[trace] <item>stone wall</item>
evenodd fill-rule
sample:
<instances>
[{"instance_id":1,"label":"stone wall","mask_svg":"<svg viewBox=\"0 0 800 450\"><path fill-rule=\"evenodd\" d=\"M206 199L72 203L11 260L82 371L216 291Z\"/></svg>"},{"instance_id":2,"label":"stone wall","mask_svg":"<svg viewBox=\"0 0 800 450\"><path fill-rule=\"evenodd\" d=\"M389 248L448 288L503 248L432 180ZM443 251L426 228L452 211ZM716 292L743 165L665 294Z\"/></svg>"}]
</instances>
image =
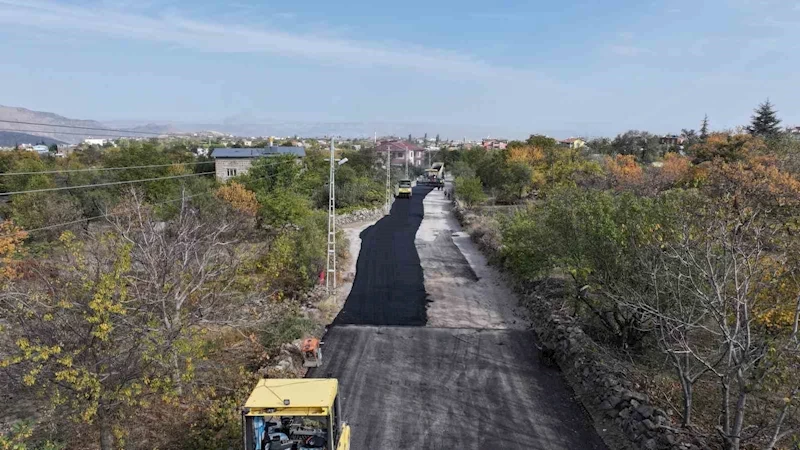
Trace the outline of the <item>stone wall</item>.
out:
<instances>
[{"instance_id":1,"label":"stone wall","mask_svg":"<svg viewBox=\"0 0 800 450\"><path fill-rule=\"evenodd\" d=\"M631 443L631 447L646 450L695 450L699 449L674 422L665 411L652 405L647 394L640 391L627 372L624 364L617 360L584 333L579 324L572 318L560 311L552 300L533 289L517 285L515 288L529 313L541 346L553 354L563 372L585 405L597 419L612 423L619 427L620 434ZM487 237L487 232L480 229L480 217L456 202L453 210L455 215L490 260L496 260L500 250L499 239Z\"/></svg>"},{"instance_id":2,"label":"stone wall","mask_svg":"<svg viewBox=\"0 0 800 450\"><path fill-rule=\"evenodd\" d=\"M361 209L344 214L337 214L336 219L336 225L341 226L353 223L372 221L382 218L385 214L385 208L383 205L379 207L370 209Z\"/></svg>"},{"instance_id":3,"label":"stone wall","mask_svg":"<svg viewBox=\"0 0 800 450\"><path fill-rule=\"evenodd\" d=\"M217 179L223 182L232 177L246 174L252 165L253 159L247 158L219 158L215 160L215 171ZM229 170L231 171L229 175Z\"/></svg>"}]
</instances>

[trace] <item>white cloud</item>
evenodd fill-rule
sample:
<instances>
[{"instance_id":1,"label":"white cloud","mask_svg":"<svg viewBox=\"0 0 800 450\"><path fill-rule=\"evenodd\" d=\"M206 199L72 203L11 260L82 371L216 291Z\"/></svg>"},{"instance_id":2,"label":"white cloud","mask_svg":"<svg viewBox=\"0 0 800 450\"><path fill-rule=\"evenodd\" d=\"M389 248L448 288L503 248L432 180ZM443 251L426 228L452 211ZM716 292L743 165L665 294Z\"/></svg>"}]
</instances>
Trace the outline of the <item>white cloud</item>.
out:
<instances>
[{"instance_id":1,"label":"white cloud","mask_svg":"<svg viewBox=\"0 0 800 450\"><path fill-rule=\"evenodd\" d=\"M68 5L46 0L0 0L0 23L12 27L36 27L48 30L55 29L127 39L164 43L203 51L233 53L264 53L309 59L327 63L366 67L380 66L474 79L489 78L538 84L542 87L551 87L558 84L531 71L506 67L500 67L467 55L434 49L402 44L375 43L309 34L295 34L239 23L223 24L194 20L175 13L152 16L99 5L92 7Z\"/></svg>"}]
</instances>

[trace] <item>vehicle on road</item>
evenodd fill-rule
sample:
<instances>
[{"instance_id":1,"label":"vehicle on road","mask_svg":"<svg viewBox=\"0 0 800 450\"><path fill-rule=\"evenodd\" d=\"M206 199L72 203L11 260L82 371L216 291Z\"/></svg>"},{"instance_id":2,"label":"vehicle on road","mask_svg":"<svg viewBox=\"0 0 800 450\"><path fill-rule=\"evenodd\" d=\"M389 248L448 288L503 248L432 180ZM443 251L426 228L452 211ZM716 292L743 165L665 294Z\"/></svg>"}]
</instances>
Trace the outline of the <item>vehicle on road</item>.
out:
<instances>
[{"instance_id":1,"label":"vehicle on road","mask_svg":"<svg viewBox=\"0 0 800 450\"><path fill-rule=\"evenodd\" d=\"M405 179L399 181L397 197L408 198L412 198L412 184L411 180Z\"/></svg>"},{"instance_id":2,"label":"vehicle on road","mask_svg":"<svg viewBox=\"0 0 800 450\"><path fill-rule=\"evenodd\" d=\"M244 450L350 450L350 427L342 421L337 379L262 379L257 384L242 409L242 421L244 441Z\"/></svg>"},{"instance_id":3,"label":"vehicle on road","mask_svg":"<svg viewBox=\"0 0 800 450\"><path fill-rule=\"evenodd\" d=\"M442 187L444 186L444 163L440 162L432 164L431 168L425 170L424 179L422 184L429 186Z\"/></svg>"}]
</instances>

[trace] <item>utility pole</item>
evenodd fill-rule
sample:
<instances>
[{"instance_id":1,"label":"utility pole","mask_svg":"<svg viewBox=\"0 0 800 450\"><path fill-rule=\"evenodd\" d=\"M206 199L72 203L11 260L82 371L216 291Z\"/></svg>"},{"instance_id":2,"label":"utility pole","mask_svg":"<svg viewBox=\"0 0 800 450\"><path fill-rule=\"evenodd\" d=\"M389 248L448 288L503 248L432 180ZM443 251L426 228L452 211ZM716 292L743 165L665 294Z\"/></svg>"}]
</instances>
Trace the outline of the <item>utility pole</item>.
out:
<instances>
[{"instance_id":1,"label":"utility pole","mask_svg":"<svg viewBox=\"0 0 800 450\"><path fill-rule=\"evenodd\" d=\"M335 221L335 170L336 164L334 146L334 139L331 137L330 146L330 161L329 184L329 198L328 231L327 254L326 292L329 296L332 291L336 289L336 249L335 236L336 232Z\"/></svg>"},{"instance_id":2,"label":"utility pole","mask_svg":"<svg viewBox=\"0 0 800 450\"><path fill-rule=\"evenodd\" d=\"M406 179L409 179L409 166L408 168L409 160L409 150L407 149L405 149L405 156L406 154L405 161L405 173Z\"/></svg>"},{"instance_id":3,"label":"utility pole","mask_svg":"<svg viewBox=\"0 0 800 450\"><path fill-rule=\"evenodd\" d=\"M387 215L390 214L391 208L391 197L392 193L391 184L391 147L387 146L386 176L386 203L385 207Z\"/></svg>"}]
</instances>

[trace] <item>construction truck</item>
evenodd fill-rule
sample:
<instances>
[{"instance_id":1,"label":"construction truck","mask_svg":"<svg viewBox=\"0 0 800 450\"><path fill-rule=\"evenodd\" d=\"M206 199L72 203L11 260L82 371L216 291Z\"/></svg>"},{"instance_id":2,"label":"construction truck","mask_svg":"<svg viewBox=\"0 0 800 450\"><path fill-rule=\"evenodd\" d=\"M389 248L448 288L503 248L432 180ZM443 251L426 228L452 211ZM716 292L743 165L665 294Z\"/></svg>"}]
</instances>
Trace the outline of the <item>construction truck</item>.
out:
<instances>
[{"instance_id":1,"label":"construction truck","mask_svg":"<svg viewBox=\"0 0 800 450\"><path fill-rule=\"evenodd\" d=\"M242 420L244 443L244 450L350 450L350 427L342 421L341 407L337 379L260 379L242 409Z\"/></svg>"},{"instance_id":2,"label":"construction truck","mask_svg":"<svg viewBox=\"0 0 800 450\"><path fill-rule=\"evenodd\" d=\"M412 181L407 179L399 180L397 195L397 197L404 198L412 198Z\"/></svg>"},{"instance_id":3,"label":"construction truck","mask_svg":"<svg viewBox=\"0 0 800 450\"><path fill-rule=\"evenodd\" d=\"M441 187L444 185L444 163L440 162L432 164L431 168L425 170L423 185Z\"/></svg>"}]
</instances>

